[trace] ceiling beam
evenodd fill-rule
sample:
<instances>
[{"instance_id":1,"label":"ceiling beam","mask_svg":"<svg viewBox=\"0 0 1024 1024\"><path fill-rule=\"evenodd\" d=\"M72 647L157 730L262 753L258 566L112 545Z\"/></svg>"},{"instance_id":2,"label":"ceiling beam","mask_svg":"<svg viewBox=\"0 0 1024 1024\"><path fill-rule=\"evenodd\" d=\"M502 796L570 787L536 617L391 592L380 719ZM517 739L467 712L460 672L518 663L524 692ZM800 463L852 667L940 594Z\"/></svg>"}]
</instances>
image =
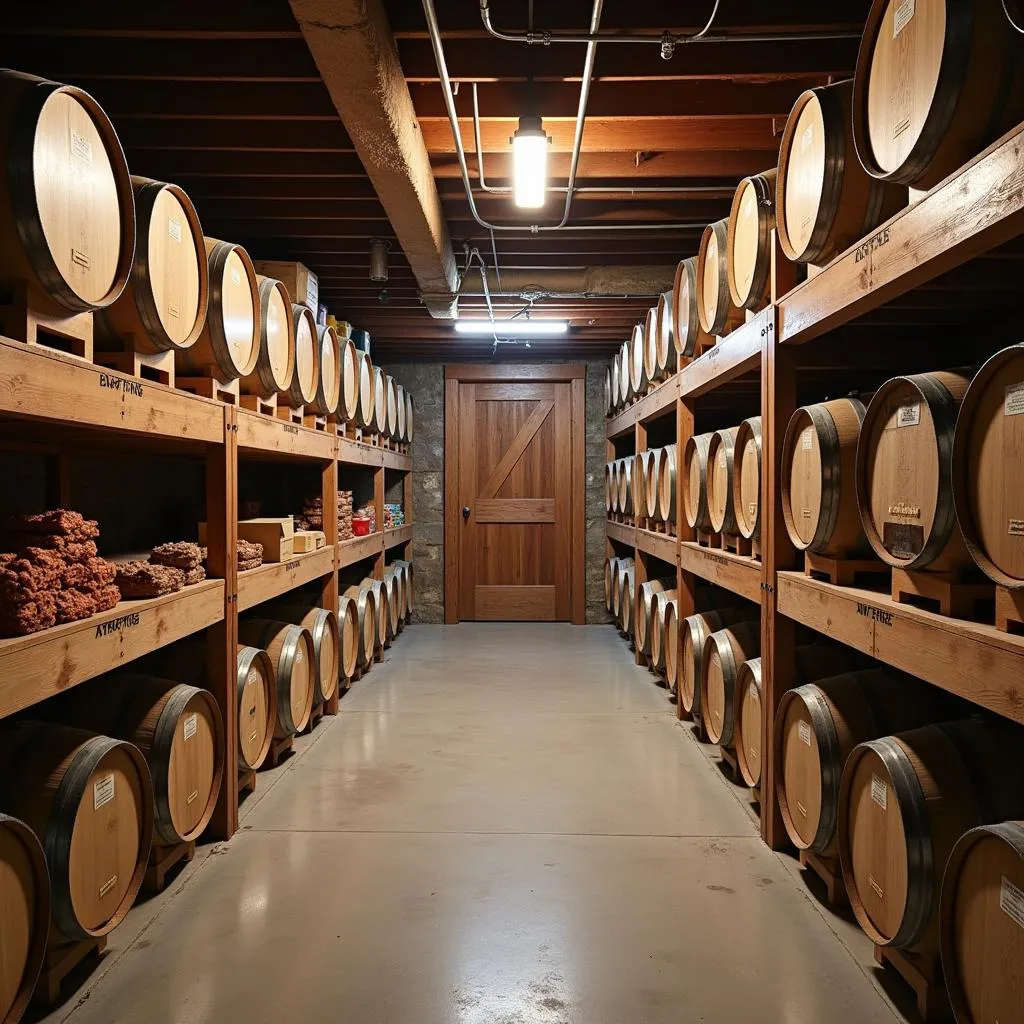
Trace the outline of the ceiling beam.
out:
<instances>
[{"instance_id":1,"label":"ceiling beam","mask_svg":"<svg viewBox=\"0 0 1024 1024\"><path fill-rule=\"evenodd\" d=\"M441 204L382 0L290 0L291 6L336 109L340 115L384 207L424 294L432 296L430 313L444 317L456 316L457 268Z\"/></svg>"}]
</instances>

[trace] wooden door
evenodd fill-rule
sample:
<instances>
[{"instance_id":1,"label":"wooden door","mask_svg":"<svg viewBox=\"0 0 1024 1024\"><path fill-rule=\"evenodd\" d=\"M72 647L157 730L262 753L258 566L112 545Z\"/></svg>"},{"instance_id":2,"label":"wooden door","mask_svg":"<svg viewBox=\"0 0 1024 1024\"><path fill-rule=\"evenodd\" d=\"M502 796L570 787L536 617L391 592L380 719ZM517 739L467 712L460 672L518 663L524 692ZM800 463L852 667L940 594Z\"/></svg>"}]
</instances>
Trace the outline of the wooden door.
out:
<instances>
[{"instance_id":1,"label":"wooden door","mask_svg":"<svg viewBox=\"0 0 1024 1024\"><path fill-rule=\"evenodd\" d=\"M458 505L446 511L446 517L457 517L459 620L569 620L572 616L573 489L576 482L581 490L584 481L574 482L572 391L570 381L462 381L458 389Z\"/></svg>"}]
</instances>

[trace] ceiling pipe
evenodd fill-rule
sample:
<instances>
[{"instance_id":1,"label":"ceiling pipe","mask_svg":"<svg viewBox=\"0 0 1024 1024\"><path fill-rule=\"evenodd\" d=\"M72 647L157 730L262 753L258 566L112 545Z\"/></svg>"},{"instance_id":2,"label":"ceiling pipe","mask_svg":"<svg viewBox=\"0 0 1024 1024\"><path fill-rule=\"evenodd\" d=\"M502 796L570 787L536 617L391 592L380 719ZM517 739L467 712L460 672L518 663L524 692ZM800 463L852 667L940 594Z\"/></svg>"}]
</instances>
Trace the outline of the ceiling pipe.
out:
<instances>
[{"instance_id":1,"label":"ceiling pipe","mask_svg":"<svg viewBox=\"0 0 1024 1024\"><path fill-rule=\"evenodd\" d=\"M541 298L611 297L620 298L655 298L672 287L676 267L668 265L602 265L547 270L506 268L502 271L500 283L489 270L485 278L481 261L482 291L473 274L464 276L460 297L483 295L488 296L519 297L525 301Z\"/></svg>"},{"instance_id":2,"label":"ceiling pipe","mask_svg":"<svg viewBox=\"0 0 1024 1024\"><path fill-rule=\"evenodd\" d=\"M595 43L643 44L659 45L663 59L668 60L673 57L677 46L689 43L776 42L860 39L861 33L849 31L812 31L773 34L757 33L722 34L712 35L706 34L717 12L719 4L717 0L712 15L704 29L692 35L680 35L665 31L659 35L647 34L598 34L593 29L588 33L548 31L506 32L494 28L491 17L490 0L480 0L481 19L486 30L492 37L503 41L546 46L556 43L590 44Z\"/></svg>"}]
</instances>

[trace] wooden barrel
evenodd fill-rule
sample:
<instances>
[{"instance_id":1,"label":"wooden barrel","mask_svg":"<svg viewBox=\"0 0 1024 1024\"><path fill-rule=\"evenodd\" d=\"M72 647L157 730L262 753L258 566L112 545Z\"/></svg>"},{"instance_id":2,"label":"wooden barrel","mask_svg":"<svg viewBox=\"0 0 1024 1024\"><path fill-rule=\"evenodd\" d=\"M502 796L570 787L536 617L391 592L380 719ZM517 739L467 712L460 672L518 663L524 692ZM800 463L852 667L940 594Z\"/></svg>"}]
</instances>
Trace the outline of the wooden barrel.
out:
<instances>
[{"instance_id":1,"label":"wooden barrel","mask_svg":"<svg viewBox=\"0 0 1024 1024\"><path fill-rule=\"evenodd\" d=\"M708 454L712 433L705 433L688 437L684 451L684 467L683 510L686 521L689 526L704 532L710 532L712 528L708 502L707 479Z\"/></svg>"},{"instance_id":2,"label":"wooden barrel","mask_svg":"<svg viewBox=\"0 0 1024 1024\"><path fill-rule=\"evenodd\" d=\"M758 310L764 307L770 299L771 233L775 226L775 197L777 170L773 169L741 179L734 195L728 220L726 269L729 292L733 305L742 309Z\"/></svg>"},{"instance_id":3,"label":"wooden barrel","mask_svg":"<svg viewBox=\"0 0 1024 1024\"><path fill-rule=\"evenodd\" d=\"M285 393L286 398L293 408L298 408L312 403L316 397L320 374L319 359L319 346L315 319L309 308L305 304L291 303L291 314L293 329L294 367L292 378Z\"/></svg>"},{"instance_id":4,"label":"wooden barrel","mask_svg":"<svg viewBox=\"0 0 1024 1024\"><path fill-rule=\"evenodd\" d=\"M645 487L647 518L663 521L660 513L659 502L659 486L665 472L665 463L668 456L665 448L651 449L646 471Z\"/></svg>"},{"instance_id":5,"label":"wooden barrel","mask_svg":"<svg viewBox=\"0 0 1024 1024\"><path fill-rule=\"evenodd\" d=\"M750 619L750 611L729 608L716 611L706 611L683 618L679 626L682 636L680 669L678 676L679 707L681 711L696 715L701 711L701 679L706 640L712 633L729 625Z\"/></svg>"},{"instance_id":6,"label":"wooden barrel","mask_svg":"<svg viewBox=\"0 0 1024 1024\"><path fill-rule=\"evenodd\" d=\"M647 485L653 460L653 453L649 450L645 450L634 456L631 482L633 491L632 498L632 506L634 514L639 517L649 517L647 498Z\"/></svg>"},{"instance_id":7,"label":"wooden barrel","mask_svg":"<svg viewBox=\"0 0 1024 1024\"><path fill-rule=\"evenodd\" d=\"M260 322L261 328L259 352L254 371L240 380L240 388L243 394L254 394L266 399L288 390L295 372L295 347L294 328L290 306L290 298L284 285L279 281L257 275L260 304Z\"/></svg>"},{"instance_id":8,"label":"wooden barrel","mask_svg":"<svg viewBox=\"0 0 1024 1024\"><path fill-rule=\"evenodd\" d=\"M663 639L662 643L665 681L670 693L674 695L678 693L679 667L679 613L678 599L666 602L663 617Z\"/></svg>"},{"instance_id":9,"label":"wooden barrel","mask_svg":"<svg viewBox=\"0 0 1024 1024\"><path fill-rule=\"evenodd\" d=\"M351 680L359 666L360 642L360 628L358 608L354 598L340 595L338 616L339 624L339 679Z\"/></svg>"},{"instance_id":10,"label":"wooden barrel","mask_svg":"<svg viewBox=\"0 0 1024 1024\"><path fill-rule=\"evenodd\" d=\"M339 340L339 351L340 387L338 413L340 418L347 422L357 422L359 417L359 403L360 399L362 362L357 357L358 353L351 339Z\"/></svg>"},{"instance_id":11,"label":"wooden barrel","mask_svg":"<svg viewBox=\"0 0 1024 1024\"><path fill-rule=\"evenodd\" d=\"M675 524L676 520L677 472L677 444L670 444L661 449L661 457L656 465L657 479L657 518L665 522Z\"/></svg>"},{"instance_id":12,"label":"wooden barrel","mask_svg":"<svg viewBox=\"0 0 1024 1024\"><path fill-rule=\"evenodd\" d=\"M655 341L656 361L659 378L667 377L675 372L678 367L675 344L675 336L673 315L674 293L670 290L660 295L656 306L655 327Z\"/></svg>"},{"instance_id":13,"label":"wooden barrel","mask_svg":"<svg viewBox=\"0 0 1024 1024\"><path fill-rule=\"evenodd\" d=\"M392 564L401 568L403 576L404 611L403 616L406 621L410 620L413 609L414 599L414 570L413 561L406 559L396 559Z\"/></svg>"},{"instance_id":14,"label":"wooden barrel","mask_svg":"<svg viewBox=\"0 0 1024 1024\"><path fill-rule=\"evenodd\" d=\"M277 716L277 693L273 666L265 650L238 644L236 677L238 720L238 768L243 771L256 770L264 763L272 744Z\"/></svg>"},{"instance_id":15,"label":"wooden barrel","mask_svg":"<svg viewBox=\"0 0 1024 1024\"><path fill-rule=\"evenodd\" d=\"M605 369L604 388L604 399L605 415L610 416L615 411L617 404L617 368L615 364L617 359L617 355L613 357L612 364Z\"/></svg>"},{"instance_id":16,"label":"wooden barrel","mask_svg":"<svg viewBox=\"0 0 1024 1024\"><path fill-rule=\"evenodd\" d=\"M823 265L896 213L907 201L906 189L873 178L863 170L854 146L851 113L853 82L849 80L803 92L797 99L788 118L781 141L775 199L779 244L790 261Z\"/></svg>"},{"instance_id":17,"label":"wooden barrel","mask_svg":"<svg viewBox=\"0 0 1024 1024\"><path fill-rule=\"evenodd\" d=\"M252 373L259 357L261 326L260 300L257 280L251 259L245 249L237 244L204 237L209 285L207 311L203 327L195 343L188 347L175 349L176 372L181 376L196 375L210 376L225 384Z\"/></svg>"},{"instance_id":18,"label":"wooden barrel","mask_svg":"<svg viewBox=\"0 0 1024 1024\"><path fill-rule=\"evenodd\" d=\"M618 509L621 514L634 515L633 495L634 491L633 476L635 471L634 458L629 457L619 461L619 481L618 494L619 500Z\"/></svg>"},{"instance_id":19,"label":"wooden barrel","mask_svg":"<svg viewBox=\"0 0 1024 1024\"><path fill-rule=\"evenodd\" d=\"M676 268L672 293L672 319L674 334L674 344L678 360L695 356L700 333L700 321L698 312L697 269L697 257L690 257L679 262Z\"/></svg>"},{"instance_id":20,"label":"wooden barrel","mask_svg":"<svg viewBox=\"0 0 1024 1024\"><path fill-rule=\"evenodd\" d=\"M608 462L605 466L604 476L605 484L605 498L604 500L606 512L612 512L613 474L613 462Z\"/></svg>"},{"instance_id":21,"label":"wooden barrel","mask_svg":"<svg viewBox=\"0 0 1024 1024\"><path fill-rule=\"evenodd\" d=\"M51 916L50 887L44 852L36 835L26 824L14 818L0 813L0 904L4 908L2 924L3 969L0 973L0 1024L16 1024L22 1017L32 996L44 958Z\"/></svg>"},{"instance_id":22,"label":"wooden barrel","mask_svg":"<svg viewBox=\"0 0 1024 1024\"><path fill-rule=\"evenodd\" d=\"M387 422L387 400L385 382L385 375L381 367L373 366L371 373L373 396L373 410L370 428L373 432L383 436L386 432Z\"/></svg>"},{"instance_id":23,"label":"wooden barrel","mask_svg":"<svg viewBox=\"0 0 1024 1024\"><path fill-rule=\"evenodd\" d=\"M944 978L956 1020L962 1024L1024 1020L1024 980L1021 973L1024 962L1024 821L1009 821L972 828L958 840L946 865L940 901L940 945Z\"/></svg>"},{"instance_id":24,"label":"wooden barrel","mask_svg":"<svg viewBox=\"0 0 1024 1024\"><path fill-rule=\"evenodd\" d=\"M630 371L631 353L631 346L628 340L622 343L619 352L619 361L620 377L619 386L620 406L626 406L634 395L632 388Z\"/></svg>"},{"instance_id":25,"label":"wooden barrel","mask_svg":"<svg viewBox=\"0 0 1024 1024\"><path fill-rule=\"evenodd\" d=\"M626 573L633 568L634 560L629 557L617 559L616 561L612 592L612 611L617 623L621 618L621 601Z\"/></svg>"},{"instance_id":26,"label":"wooden barrel","mask_svg":"<svg viewBox=\"0 0 1024 1024\"><path fill-rule=\"evenodd\" d=\"M709 518L713 532L737 535L738 527L733 484L735 449L738 428L734 427L717 431L712 435L708 445L706 487Z\"/></svg>"},{"instance_id":27,"label":"wooden barrel","mask_svg":"<svg viewBox=\"0 0 1024 1024\"><path fill-rule=\"evenodd\" d=\"M179 186L132 175L138 231L135 261L127 284L120 296L103 313L104 326L132 349L147 352L187 349L197 340L205 324L209 291L209 272L205 241L197 213L187 194Z\"/></svg>"},{"instance_id":28,"label":"wooden barrel","mask_svg":"<svg viewBox=\"0 0 1024 1024\"><path fill-rule=\"evenodd\" d=\"M938 950L939 890L942 870L958 838L974 827L1024 817L1024 771L1021 766L1019 725L973 719L931 725L859 744L851 753L844 768L839 800L838 847L850 904L861 927L875 944L931 955Z\"/></svg>"},{"instance_id":29,"label":"wooden barrel","mask_svg":"<svg viewBox=\"0 0 1024 1024\"><path fill-rule=\"evenodd\" d=\"M674 580L669 580L669 588L660 590L654 594L649 624L649 651L654 669L660 672L665 672L666 650L666 623L669 606L678 601L678 592L674 585Z\"/></svg>"},{"instance_id":30,"label":"wooden barrel","mask_svg":"<svg viewBox=\"0 0 1024 1024\"><path fill-rule=\"evenodd\" d=\"M395 573L385 569L383 581L383 585L388 595L388 621L387 626L388 638L392 640L398 633L402 615L402 597L400 580Z\"/></svg>"},{"instance_id":31,"label":"wooden barrel","mask_svg":"<svg viewBox=\"0 0 1024 1024\"><path fill-rule=\"evenodd\" d=\"M727 264L728 240L727 236L728 220L724 218L707 226L702 236L696 267L697 308L700 325L707 334L717 336L723 334L733 309L729 292Z\"/></svg>"},{"instance_id":32,"label":"wooden barrel","mask_svg":"<svg viewBox=\"0 0 1024 1024\"><path fill-rule=\"evenodd\" d=\"M824 555L841 555L864 550L866 546L857 503L856 484L856 450L865 407L858 399L850 397L799 408L789 422L783 444L781 480L783 514L788 533L795 547Z\"/></svg>"},{"instance_id":33,"label":"wooden barrel","mask_svg":"<svg viewBox=\"0 0 1024 1024\"><path fill-rule=\"evenodd\" d=\"M276 620L255 618L240 620L238 628L239 638L242 643L265 650L273 667L277 700L277 717L274 734L276 738L284 738L300 732L308 725L314 703L316 680L316 661L312 635L304 627Z\"/></svg>"},{"instance_id":34,"label":"wooden barrel","mask_svg":"<svg viewBox=\"0 0 1024 1024\"><path fill-rule=\"evenodd\" d=\"M377 617L375 593L371 588L353 585L347 588L342 595L352 601L356 608L358 627L357 635L358 647L357 661L360 668L364 668L372 664L377 644Z\"/></svg>"},{"instance_id":35,"label":"wooden barrel","mask_svg":"<svg viewBox=\"0 0 1024 1024\"><path fill-rule=\"evenodd\" d=\"M324 416L333 416L338 410L340 395L339 342L335 328L329 325L316 325L317 362L318 368L315 396L308 406L309 411Z\"/></svg>"},{"instance_id":36,"label":"wooden barrel","mask_svg":"<svg viewBox=\"0 0 1024 1024\"><path fill-rule=\"evenodd\" d=\"M747 419L737 428L734 445L732 476L733 505L738 532L747 539L760 539L760 506L762 446L761 435L761 416L755 416Z\"/></svg>"},{"instance_id":37,"label":"wooden barrel","mask_svg":"<svg viewBox=\"0 0 1024 1024\"><path fill-rule=\"evenodd\" d=\"M704 729L712 742L728 748L733 748L738 707L737 698L738 694L737 681L739 666L748 659L760 655L760 621L734 622L710 634L705 642L700 681L701 696L700 701Z\"/></svg>"},{"instance_id":38,"label":"wooden barrel","mask_svg":"<svg viewBox=\"0 0 1024 1024\"><path fill-rule=\"evenodd\" d=\"M873 0L863 32L854 79L853 130L859 160L872 176L921 189L931 188L1024 118L1024 41L1006 16L1004 0L973 0L961 3L919 2L915 5L897 0Z\"/></svg>"},{"instance_id":39,"label":"wooden barrel","mask_svg":"<svg viewBox=\"0 0 1024 1024\"><path fill-rule=\"evenodd\" d=\"M783 695L774 721L778 771L776 786L783 822L796 847L831 856L835 852L841 777L846 759L857 744L891 732L914 728L942 717L935 693L924 684L886 668L849 672L844 665L829 664L828 668L838 673L812 681L810 677Z\"/></svg>"},{"instance_id":40,"label":"wooden barrel","mask_svg":"<svg viewBox=\"0 0 1024 1024\"><path fill-rule=\"evenodd\" d=\"M357 425L365 430L372 430L375 419L376 403L374 385L374 368L369 355L357 349L355 353L358 365L358 409L356 419Z\"/></svg>"},{"instance_id":41,"label":"wooden barrel","mask_svg":"<svg viewBox=\"0 0 1024 1024\"><path fill-rule=\"evenodd\" d=\"M606 558L605 564L604 585L605 601L606 611L613 612L613 592L616 578L619 559L614 556Z\"/></svg>"},{"instance_id":42,"label":"wooden barrel","mask_svg":"<svg viewBox=\"0 0 1024 1024\"><path fill-rule=\"evenodd\" d=\"M61 720L72 726L130 742L142 752L150 768L154 801L154 845L173 845L198 839L209 823L219 798L225 763L223 720L214 696L205 689L159 677L131 672L112 675L93 685L69 692L60 709Z\"/></svg>"},{"instance_id":43,"label":"wooden barrel","mask_svg":"<svg viewBox=\"0 0 1024 1024\"><path fill-rule=\"evenodd\" d=\"M651 637L653 620L655 612L655 595L673 588L676 580L672 578L649 580L639 584L639 598L634 633L636 645L644 654L651 654Z\"/></svg>"},{"instance_id":44,"label":"wooden barrel","mask_svg":"<svg viewBox=\"0 0 1024 1024\"><path fill-rule=\"evenodd\" d=\"M374 593L374 606L376 610L376 648L381 649L390 644L391 636L389 631L391 612L388 592L382 580L367 577L360 582L360 586L369 588Z\"/></svg>"},{"instance_id":45,"label":"wooden barrel","mask_svg":"<svg viewBox=\"0 0 1024 1024\"><path fill-rule=\"evenodd\" d=\"M751 787L761 787L763 748L762 740L763 718L761 672L761 657L747 659L739 668L737 683L735 738L735 750L738 768L745 783Z\"/></svg>"},{"instance_id":46,"label":"wooden barrel","mask_svg":"<svg viewBox=\"0 0 1024 1024\"><path fill-rule=\"evenodd\" d=\"M397 384L391 375L385 373L384 378L385 402L385 434L392 439L397 439L398 431Z\"/></svg>"},{"instance_id":47,"label":"wooden barrel","mask_svg":"<svg viewBox=\"0 0 1024 1024\"><path fill-rule=\"evenodd\" d=\"M628 636L632 637L635 627L636 599L636 579L635 566L633 560L627 560L624 564L620 577L621 591L619 605L619 620L622 631Z\"/></svg>"},{"instance_id":48,"label":"wooden barrel","mask_svg":"<svg viewBox=\"0 0 1024 1024\"><path fill-rule=\"evenodd\" d=\"M99 104L83 90L12 71L0 71L0 147L8 156L0 165L0 281L26 281L33 293L32 302L60 315L106 308L115 301L125 288L132 270L136 241L136 215L131 180L117 133Z\"/></svg>"},{"instance_id":49,"label":"wooden barrel","mask_svg":"<svg viewBox=\"0 0 1024 1024\"><path fill-rule=\"evenodd\" d=\"M304 627L312 637L314 656L314 705L319 705L331 699L337 691L340 655L339 619L332 610L316 607L311 608L275 601L264 606L266 613L278 620Z\"/></svg>"},{"instance_id":50,"label":"wooden barrel","mask_svg":"<svg viewBox=\"0 0 1024 1024\"><path fill-rule=\"evenodd\" d=\"M657 307L652 307L648 310L644 323L643 349L644 353L644 374L651 387L663 377L658 361L657 340Z\"/></svg>"},{"instance_id":51,"label":"wooden barrel","mask_svg":"<svg viewBox=\"0 0 1024 1024\"><path fill-rule=\"evenodd\" d=\"M880 387L867 407L857 450L856 479L858 503L865 535L877 555L887 564L904 568L955 571L972 564L955 516L952 479L952 448L958 412L970 382L969 372L947 371L892 378Z\"/></svg>"},{"instance_id":52,"label":"wooden barrel","mask_svg":"<svg viewBox=\"0 0 1024 1024\"><path fill-rule=\"evenodd\" d=\"M67 940L82 940L107 934L123 920L138 893L147 865L153 832L153 792L149 769L142 753L131 743L62 725L26 721L4 725L0 739L0 806L30 826L44 848L50 878L52 924Z\"/></svg>"},{"instance_id":53,"label":"wooden barrel","mask_svg":"<svg viewBox=\"0 0 1024 1024\"><path fill-rule=\"evenodd\" d=\"M986 575L1001 586L1016 590L1024 586L1024 514L1019 496L1020 453L1024 448L1024 353L1024 345L1015 345L993 355L975 376L963 400L955 431L952 464L954 506L968 551Z\"/></svg>"},{"instance_id":54,"label":"wooden barrel","mask_svg":"<svg viewBox=\"0 0 1024 1024\"><path fill-rule=\"evenodd\" d=\"M629 364L630 395L638 397L646 393L649 386L649 381L646 375L644 358L645 342L645 330L643 324L635 324L632 330L629 346Z\"/></svg>"},{"instance_id":55,"label":"wooden barrel","mask_svg":"<svg viewBox=\"0 0 1024 1024\"><path fill-rule=\"evenodd\" d=\"M410 444L414 438L414 403L411 393L406 391L406 430L407 440Z\"/></svg>"},{"instance_id":56,"label":"wooden barrel","mask_svg":"<svg viewBox=\"0 0 1024 1024\"><path fill-rule=\"evenodd\" d=\"M406 430L406 416L407 410L406 399L406 395L404 386L396 382L395 384L396 406L396 432L395 436L397 440L404 443L408 441Z\"/></svg>"}]
</instances>

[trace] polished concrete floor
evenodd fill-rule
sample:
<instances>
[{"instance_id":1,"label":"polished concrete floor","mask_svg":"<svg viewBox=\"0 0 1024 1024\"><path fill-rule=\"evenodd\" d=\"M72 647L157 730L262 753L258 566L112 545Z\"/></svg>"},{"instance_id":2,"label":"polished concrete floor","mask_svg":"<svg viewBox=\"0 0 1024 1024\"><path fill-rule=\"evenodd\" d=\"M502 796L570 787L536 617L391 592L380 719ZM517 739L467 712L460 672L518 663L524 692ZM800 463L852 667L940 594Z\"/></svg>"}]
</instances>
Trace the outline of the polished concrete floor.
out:
<instances>
[{"instance_id":1,"label":"polished concrete floor","mask_svg":"<svg viewBox=\"0 0 1024 1024\"><path fill-rule=\"evenodd\" d=\"M820 907L794 864L763 846L741 791L730 785L610 627L469 625L409 628L377 667L343 699L341 716L325 722L278 771L261 773L257 791L243 806L242 831L229 843L207 849L164 895L136 908L97 967L51 1018L81 1024L259 1024L266 1022L373 1024L674 1024L745 1021L757 1024L847 1024L898 1019L870 966L870 950L855 931Z\"/></svg>"}]
</instances>

